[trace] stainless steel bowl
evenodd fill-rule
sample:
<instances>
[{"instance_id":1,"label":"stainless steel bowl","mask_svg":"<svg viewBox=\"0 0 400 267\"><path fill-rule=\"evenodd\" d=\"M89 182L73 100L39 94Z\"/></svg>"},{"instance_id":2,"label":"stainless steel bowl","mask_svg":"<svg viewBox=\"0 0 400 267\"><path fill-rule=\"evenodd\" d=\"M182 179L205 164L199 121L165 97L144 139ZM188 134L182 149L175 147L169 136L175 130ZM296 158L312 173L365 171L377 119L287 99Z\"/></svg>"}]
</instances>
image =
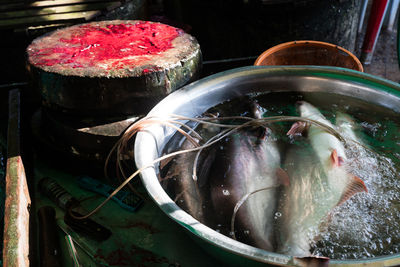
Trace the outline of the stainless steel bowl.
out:
<instances>
[{"instance_id":1,"label":"stainless steel bowl","mask_svg":"<svg viewBox=\"0 0 400 267\"><path fill-rule=\"evenodd\" d=\"M396 83L363 73L342 68L328 67L289 66L285 67L264 67L250 66L223 72L210 76L186 86L168 96L153 108L149 115L162 116L169 114L177 114L194 117L201 114L208 109L224 101L250 93L260 93L270 91L328 92L357 98L367 102L377 104L400 113L400 86ZM241 266L273 265L296 266L302 264L293 257L270 252L241 243L219 233L201 223L177 206L162 188L157 178L157 167L145 169L141 174L142 182L150 195L161 209L172 219L186 229L203 248L220 259L232 265ZM167 142L175 132L170 128L159 126L153 126L147 131L138 134L135 144L135 160L138 168L150 165L153 160L157 158ZM333 260L329 263L334 266L400 266L400 254L367 259L341 261Z\"/></svg>"}]
</instances>

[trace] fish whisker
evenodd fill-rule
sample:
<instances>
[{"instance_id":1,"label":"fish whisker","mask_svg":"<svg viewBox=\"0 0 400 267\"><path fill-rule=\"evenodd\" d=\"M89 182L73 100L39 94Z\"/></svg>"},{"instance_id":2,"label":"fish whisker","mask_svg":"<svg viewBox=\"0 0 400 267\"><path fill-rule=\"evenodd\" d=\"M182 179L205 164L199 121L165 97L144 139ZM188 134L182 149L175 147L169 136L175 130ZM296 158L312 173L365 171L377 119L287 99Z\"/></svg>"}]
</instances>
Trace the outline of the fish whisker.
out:
<instances>
[{"instance_id":1,"label":"fish whisker","mask_svg":"<svg viewBox=\"0 0 400 267\"><path fill-rule=\"evenodd\" d=\"M269 190L275 188L279 187L279 185L273 185L275 186L266 187L258 189L244 195L236 204L234 208L233 213L231 219L231 234L233 239L236 240L237 240L235 235L234 228L235 221L236 215L239 209L248 198L252 195L261 191Z\"/></svg>"}]
</instances>

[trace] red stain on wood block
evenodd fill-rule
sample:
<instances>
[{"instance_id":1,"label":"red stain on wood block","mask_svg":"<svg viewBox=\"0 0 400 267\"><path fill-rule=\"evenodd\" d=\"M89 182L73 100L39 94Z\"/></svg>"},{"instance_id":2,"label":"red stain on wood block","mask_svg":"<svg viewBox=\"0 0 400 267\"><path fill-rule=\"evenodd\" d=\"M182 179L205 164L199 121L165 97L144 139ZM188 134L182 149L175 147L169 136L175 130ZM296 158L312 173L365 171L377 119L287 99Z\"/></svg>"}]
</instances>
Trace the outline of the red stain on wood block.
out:
<instances>
[{"instance_id":1,"label":"red stain on wood block","mask_svg":"<svg viewBox=\"0 0 400 267\"><path fill-rule=\"evenodd\" d=\"M69 36L57 38L59 34L52 35L53 40L43 40L37 45L33 45L29 50L30 62L37 66L44 66L65 65L65 67L78 68L92 67L96 66L102 68L103 64L107 69L116 68L122 68L127 65L140 64L148 59L146 56L158 54L172 48L172 41L184 32L182 30L163 24L144 21L133 24L119 24L101 25L91 24L78 26L71 31L64 31L65 35ZM43 41L48 41L47 44Z\"/></svg>"},{"instance_id":2,"label":"red stain on wood block","mask_svg":"<svg viewBox=\"0 0 400 267\"><path fill-rule=\"evenodd\" d=\"M182 30L168 25L156 22L133 20L113 20L87 23L60 29L35 39L27 48L29 67L42 95L43 104L53 109L76 114L85 114L97 116L110 115L140 114L146 112L166 95L198 77L202 60L200 47L196 39Z\"/></svg>"}]
</instances>

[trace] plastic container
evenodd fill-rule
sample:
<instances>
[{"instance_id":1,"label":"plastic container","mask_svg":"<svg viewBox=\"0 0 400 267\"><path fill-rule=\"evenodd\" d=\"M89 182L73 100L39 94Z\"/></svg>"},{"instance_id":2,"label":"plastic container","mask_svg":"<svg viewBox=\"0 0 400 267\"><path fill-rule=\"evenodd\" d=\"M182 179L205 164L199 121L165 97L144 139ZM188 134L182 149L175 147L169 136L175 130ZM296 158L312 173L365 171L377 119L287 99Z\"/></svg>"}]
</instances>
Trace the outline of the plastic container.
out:
<instances>
[{"instance_id":1,"label":"plastic container","mask_svg":"<svg viewBox=\"0 0 400 267\"><path fill-rule=\"evenodd\" d=\"M269 49L262 53L255 61L254 65L258 66L265 65L308 65L341 67L355 70L363 72L363 67L358 58L349 51L339 46L330 43L315 41L303 40L305 41L294 41L280 44Z\"/></svg>"}]
</instances>

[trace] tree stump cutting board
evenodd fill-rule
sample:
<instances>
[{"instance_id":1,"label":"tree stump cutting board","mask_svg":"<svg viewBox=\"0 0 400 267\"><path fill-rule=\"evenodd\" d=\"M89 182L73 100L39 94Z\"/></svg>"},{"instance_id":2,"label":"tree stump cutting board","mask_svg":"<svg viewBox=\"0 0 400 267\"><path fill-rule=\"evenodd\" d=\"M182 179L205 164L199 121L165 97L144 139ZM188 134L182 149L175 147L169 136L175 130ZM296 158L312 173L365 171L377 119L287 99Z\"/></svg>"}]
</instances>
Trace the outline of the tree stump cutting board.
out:
<instances>
[{"instance_id":1,"label":"tree stump cutting board","mask_svg":"<svg viewBox=\"0 0 400 267\"><path fill-rule=\"evenodd\" d=\"M50 108L70 113L83 114L92 116L117 115L129 115L146 113L161 99L176 89L197 78L201 64L201 53L199 45L195 38L177 28L163 24L154 22L133 20L115 20L81 24L58 30L35 39L27 48L27 53L30 69L41 93L44 105Z\"/></svg>"}]
</instances>

